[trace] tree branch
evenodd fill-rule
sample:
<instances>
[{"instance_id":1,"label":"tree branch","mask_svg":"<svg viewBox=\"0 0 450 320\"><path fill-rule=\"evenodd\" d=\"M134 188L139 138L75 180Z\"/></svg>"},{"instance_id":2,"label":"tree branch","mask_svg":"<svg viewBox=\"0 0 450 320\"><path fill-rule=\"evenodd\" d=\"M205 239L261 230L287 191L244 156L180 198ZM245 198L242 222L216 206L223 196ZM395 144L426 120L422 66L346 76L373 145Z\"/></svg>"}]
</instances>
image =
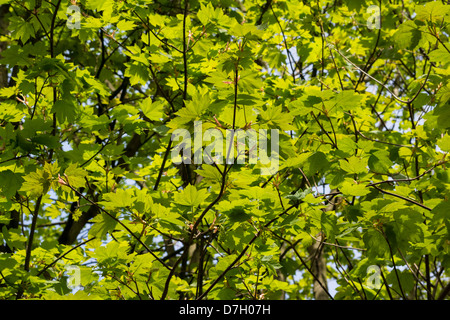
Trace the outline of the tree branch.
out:
<instances>
[{"instance_id":1,"label":"tree branch","mask_svg":"<svg viewBox=\"0 0 450 320\"><path fill-rule=\"evenodd\" d=\"M39 271L37 275L38 277L42 274L49 268L51 267L61 259L65 257L67 255L74 250L87 243L95 239L95 237L92 237L78 244L56 258L54 261L47 265L40 271Z\"/></svg>"},{"instance_id":2,"label":"tree branch","mask_svg":"<svg viewBox=\"0 0 450 320\"><path fill-rule=\"evenodd\" d=\"M386 183L406 182L408 182L420 179L421 178L435 169L435 168L448 162L449 161L441 161L432 166L432 167L421 174L415 177L411 178L398 179L386 180L378 182L371 183L365 186L367 187L374 186Z\"/></svg>"},{"instance_id":3,"label":"tree branch","mask_svg":"<svg viewBox=\"0 0 450 320\"><path fill-rule=\"evenodd\" d=\"M109 217L118 223L133 237L149 252L152 256L166 268L169 270L171 270L170 266L169 266L157 256L156 256L150 248L137 236L119 219L100 206L95 202L85 196L76 189L70 185L70 183L66 180L65 180L61 177L59 177L60 181L60 184L64 185L68 187L77 194L90 203L101 211L108 215Z\"/></svg>"},{"instance_id":4,"label":"tree branch","mask_svg":"<svg viewBox=\"0 0 450 320\"><path fill-rule=\"evenodd\" d=\"M401 199L414 204L423 208L429 211L432 211L432 209L410 198L399 195L385 190L378 188L376 185L372 185L372 187L385 194L387 194Z\"/></svg>"},{"instance_id":5,"label":"tree branch","mask_svg":"<svg viewBox=\"0 0 450 320\"><path fill-rule=\"evenodd\" d=\"M211 284L205 291L204 293L197 298L197 300L202 300L226 274L242 257L250 247L253 243L260 235L262 230L265 229L271 225L272 223L285 214L293 208L297 206L296 205L292 205L289 207L277 216L264 225L254 236L249 242L243 250L233 261Z\"/></svg>"},{"instance_id":6,"label":"tree branch","mask_svg":"<svg viewBox=\"0 0 450 320\"><path fill-rule=\"evenodd\" d=\"M42 199L42 195L41 194L36 201L31 224L30 233L26 249L26 254L25 258L24 269L25 271L29 271L29 267L31 258L31 253L33 244L34 234L35 232L38 215L39 212Z\"/></svg>"}]
</instances>

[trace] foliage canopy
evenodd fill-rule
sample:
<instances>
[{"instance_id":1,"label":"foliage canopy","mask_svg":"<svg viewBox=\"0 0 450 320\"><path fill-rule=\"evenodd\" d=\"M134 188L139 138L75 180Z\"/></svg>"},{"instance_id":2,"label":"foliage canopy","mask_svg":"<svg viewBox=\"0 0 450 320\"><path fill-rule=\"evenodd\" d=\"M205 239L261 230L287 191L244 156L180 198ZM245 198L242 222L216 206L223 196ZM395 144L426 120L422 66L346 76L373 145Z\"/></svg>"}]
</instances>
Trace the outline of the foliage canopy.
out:
<instances>
[{"instance_id":1,"label":"foliage canopy","mask_svg":"<svg viewBox=\"0 0 450 320\"><path fill-rule=\"evenodd\" d=\"M447 166L450 149L450 6L441 1L261 0L84 0L71 2L58 0L0 0L0 299L434 299L445 299L450 291L450 170ZM272 175L260 175L262 163L175 164L170 156L175 144L170 135L180 127L194 133L194 121L202 121L202 131L214 128L225 135L227 129L277 129L279 133L279 169ZM204 138L202 149L211 144Z\"/></svg>"}]
</instances>

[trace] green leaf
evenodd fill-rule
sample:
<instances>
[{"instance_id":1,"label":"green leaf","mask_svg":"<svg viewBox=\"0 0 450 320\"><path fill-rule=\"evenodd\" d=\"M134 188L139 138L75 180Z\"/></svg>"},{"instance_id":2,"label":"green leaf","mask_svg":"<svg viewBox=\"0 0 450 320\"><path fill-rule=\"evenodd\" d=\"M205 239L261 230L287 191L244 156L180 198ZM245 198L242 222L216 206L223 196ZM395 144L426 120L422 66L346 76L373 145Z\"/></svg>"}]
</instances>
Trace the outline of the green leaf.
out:
<instances>
[{"instance_id":1,"label":"green leaf","mask_svg":"<svg viewBox=\"0 0 450 320\"><path fill-rule=\"evenodd\" d=\"M164 103L160 101L153 102L150 96L149 98L144 99L140 106L140 107L142 111L146 117L153 121L159 121L164 118Z\"/></svg>"},{"instance_id":2,"label":"green leaf","mask_svg":"<svg viewBox=\"0 0 450 320\"><path fill-rule=\"evenodd\" d=\"M445 133L444 137L443 137L437 141L437 144L440 149L445 152L450 152L450 135L446 134Z\"/></svg>"},{"instance_id":3,"label":"green leaf","mask_svg":"<svg viewBox=\"0 0 450 320\"><path fill-rule=\"evenodd\" d=\"M251 93L255 91L255 90L259 90L263 87L263 83L258 75L255 71L249 70L245 70L240 73L238 83L239 87L243 87L246 92Z\"/></svg>"},{"instance_id":4,"label":"green leaf","mask_svg":"<svg viewBox=\"0 0 450 320\"><path fill-rule=\"evenodd\" d=\"M209 195L208 191L206 189L202 189L198 190L197 189L196 187L192 185L188 185L187 187L180 192L175 194L174 197L175 202L181 205L193 207L200 205Z\"/></svg>"},{"instance_id":5,"label":"green leaf","mask_svg":"<svg viewBox=\"0 0 450 320\"><path fill-rule=\"evenodd\" d=\"M30 139L32 143L45 146L50 149L56 149L61 147L60 139L59 138L49 134L41 134L43 135L38 135Z\"/></svg>"},{"instance_id":6,"label":"green leaf","mask_svg":"<svg viewBox=\"0 0 450 320\"><path fill-rule=\"evenodd\" d=\"M393 216L395 221L393 224L393 226L397 244L403 247L402 250L411 250L413 245L423 242L424 238L424 233L422 228L423 224L423 215L417 211L407 208L409 209L402 209L395 211Z\"/></svg>"},{"instance_id":7,"label":"green leaf","mask_svg":"<svg viewBox=\"0 0 450 320\"><path fill-rule=\"evenodd\" d=\"M405 292L403 293L411 292L415 286L415 282L414 277L409 270L405 270L401 271L397 269L390 272L386 277L387 281L392 284L393 289L397 292Z\"/></svg>"},{"instance_id":8,"label":"green leaf","mask_svg":"<svg viewBox=\"0 0 450 320\"><path fill-rule=\"evenodd\" d=\"M206 110L211 103L210 97L207 93L196 90L193 95L191 101L185 101L186 107L180 109L176 114L182 118L186 122L199 118Z\"/></svg>"},{"instance_id":9,"label":"green leaf","mask_svg":"<svg viewBox=\"0 0 450 320\"><path fill-rule=\"evenodd\" d=\"M133 85L146 83L147 80L148 82L149 75L147 70L148 68L144 65L142 63L136 62L132 62L128 63L123 64L126 66L125 75L126 76L130 78L130 84Z\"/></svg>"},{"instance_id":10,"label":"green leaf","mask_svg":"<svg viewBox=\"0 0 450 320\"><path fill-rule=\"evenodd\" d=\"M117 189L116 192L112 192L103 194L103 199L105 200L98 203L104 205L106 210L108 210L116 208L124 208L129 207L133 204L133 199L130 191L128 190L121 189Z\"/></svg>"},{"instance_id":11,"label":"green leaf","mask_svg":"<svg viewBox=\"0 0 450 320\"><path fill-rule=\"evenodd\" d=\"M59 100L57 101L56 101L52 108L52 112L55 113L59 123L61 124L65 122L66 121L70 123L70 122L74 122L75 119L77 114L76 106L72 103L66 100Z\"/></svg>"},{"instance_id":12,"label":"green leaf","mask_svg":"<svg viewBox=\"0 0 450 320\"><path fill-rule=\"evenodd\" d=\"M346 157L348 157L352 155L354 155L356 148L357 150L357 145L352 137L345 135L347 136L339 137L337 136L339 151L340 151L344 152Z\"/></svg>"},{"instance_id":13,"label":"green leaf","mask_svg":"<svg viewBox=\"0 0 450 320\"><path fill-rule=\"evenodd\" d=\"M4 225L3 225L1 230L7 246L12 250L14 248L19 249L23 249L25 245L27 238L28 237L23 236L21 231L19 230L21 229L9 229Z\"/></svg>"},{"instance_id":14,"label":"green leaf","mask_svg":"<svg viewBox=\"0 0 450 320\"><path fill-rule=\"evenodd\" d=\"M450 53L445 49L450 48L450 43L446 42L448 43L445 44L446 48L442 44L438 49L432 51L429 55L430 60L436 63L436 64L440 64L443 66L447 66L449 63L449 57Z\"/></svg>"},{"instance_id":15,"label":"green leaf","mask_svg":"<svg viewBox=\"0 0 450 320\"><path fill-rule=\"evenodd\" d=\"M306 197L306 195L310 194L312 191L311 187L302 191L300 188L295 194L291 194L284 197L286 198L293 201L294 203L298 203Z\"/></svg>"},{"instance_id":16,"label":"green leaf","mask_svg":"<svg viewBox=\"0 0 450 320\"><path fill-rule=\"evenodd\" d=\"M15 122L19 121L23 118L24 114L24 111L19 108L17 104L18 103L8 102L6 101L1 103L0 108L0 119L10 122Z\"/></svg>"},{"instance_id":17,"label":"green leaf","mask_svg":"<svg viewBox=\"0 0 450 320\"><path fill-rule=\"evenodd\" d=\"M345 181L340 188L340 190L344 195L349 196L364 196L370 193L370 189L365 186L366 185L360 184L356 184L353 182L351 182Z\"/></svg>"},{"instance_id":18,"label":"green leaf","mask_svg":"<svg viewBox=\"0 0 450 320\"><path fill-rule=\"evenodd\" d=\"M10 98L12 96L16 94L16 90L18 90L14 87L7 87L3 88L0 88L0 97L6 98ZM2 106L4 109L3 105ZM5 109L7 109L6 107Z\"/></svg>"},{"instance_id":19,"label":"green leaf","mask_svg":"<svg viewBox=\"0 0 450 320\"><path fill-rule=\"evenodd\" d=\"M393 36L393 39L399 50L400 49L412 49L417 46L419 42L422 35L421 31L418 29L416 24L412 21L408 20L400 25L397 30Z\"/></svg>"},{"instance_id":20,"label":"green leaf","mask_svg":"<svg viewBox=\"0 0 450 320\"><path fill-rule=\"evenodd\" d=\"M21 186L23 181L21 177L17 174L10 170L8 170L0 172L0 186L1 194L8 198L11 198Z\"/></svg>"},{"instance_id":21,"label":"green leaf","mask_svg":"<svg viewBox=\"0 0 450 320\"><path fill-rule=\"evenodd\" d=\"M154 206L154 203L152 198L148 192L149 191L145 189L137 190L136 188L135 192L136 196L134 204L134 206L138 212L148 214L153 206Z\"/></svg>"},{"instance_id":22,"label":"green leaf","mask_svg":"<svg viewBox=\"0 0 450 320\"><path fill-rule=\"evenodd\" d=\"M86 181L85 180L86 175L87 177L87 173L84 169L77 167L79 166L76 163L70 164L68 168L64 172L68 182L71 186L77 189L85 186Z\"/></svg>"},{"instance_id":23,"label":"green leaf","mask_svg":"<svg viewBox=\"0 0 450 320\"><path fill-rule=\"evenodd\" d=\"M225 271L229 266L237 257L237 255L236 254L232 254L224 257L221 257L218 261L215 267L215 271L218 275Z\"/></svg>"},{"instance_id":24,"label":"green leaf","mask_svg":"<svg viewBox=\"0 0 450 320\"><path fill-rule=\"evenodd\" d=\"M449 224L450 218L450 201L442 201L432 209L433 216L432 221L434 225L438 225L444 222L447 227L449 233L450 231L450 222Z\"/></svg>"},{"instance_id":25,"label":"green leaf","mask_svg":"<svg viewBox=\"0 0 450 320\"><path fill-rule=\"evenodd\" d=\"M201 3L200 5L200 9L197 13L197 17L204 26L208 25L209 22L219 22L225 18L225 17L221 8L216 8L215 10L213 6L210 1L206 6Z\"/></svg>"},{"instance_id":26,"label":"green leaf","mask_svg":"<svg viewBox=\"0 0 450 320\"><path fill-rule=\"evenodd\" d=\"M10 19L11 26L13 31L12 35L14 39L20 39L22 43L26 43L35 33L35 31L32 24L28 22L24 19L20 17L20 18L16 16L12 16Z\"/></svg>"},{"instance_id":27,"label":"green leaf","mask_svg":"<svg viewBox=\"0 0 450 320\"><path fill-rule=\"evenodd\" d=\"M440 101L441 106L435 108L434 113L437 117L437 127L440 129L445 129L450 128L450 109L446 107L446 103L450 100L450 84L447 86L445 86L439 91L438 98Z\"/></svg>"},{"instance_id":28,"label":"green leaf","mask_svg":"<svg viewBox=\"0 0 450 320\"><path fill-rule=\"evenodd\" d=\"M329 166L329 161L328 161L326 156L323 152L319 151L318 151L309 156L308 160L309 168L309 172L312 174L316 173L321 171Z\"/></svg>"},{"instance_id":29,"label":"green leaf","mask_svg":"<svg viewBox=\"0 0 450 320\"><path fill-rule=\"evenodd\" d=\"M114 1L112 0L87 0L86 3L87 8L93 10L102 11L107 9L113 6L114 5Z\"/></svg>"},{"instance_id":30,"label":"green leaf","mask_svg":"<svg viewBox=\"0 0 450 320\"><path fill-rule=\"evenodd\" d=\"M369 168L375 172L389 172L389 170L392 166L393 164L389 157L389 152L384 150L378 150L374 152L373 152L369 158L368 161Z\"/></svg>"},{"instance_id":31,"label":"green leaf","mask_svg":"<svg viewBox=\"0 0 450 320\"><path fill-rule=\"evenodd\" d=\"M109 243L105 246L101 246L96 249L93 256L97 260L99 264L109 266L113 266L119 263L126 263L127 259L126 248L126 244L114 241Z\"/></svg>"},{"instance_id":32,"label":"green leaf","mask_svg":"<svg viewBox=\"0 0 450 320\"><path fill-rule=\"evenodd\" d=\"M155 204L152 208L152 212L154 213L156 221L164 221L177 226L185 227L185 223L184 220L181 215L158 203L159 204Z\"/></svg>"},{"instance_id":33,"label":"green leaf","mask_svg":"<svg viewBox=\"0 0 450 320\"><path fill-rule=\"evenodd\" d=\"M450 8L449 6L438 1L429 1L425 5L421 5L417 4L415 8L416 12L416 19L423 21L432 21L436 23L440 22L445 16L450 14Z\"/></svg>"},{"instance_id":34,"label":"green leaf","mask_svg":"<svg viewBox=\"0 0 450 320\"><path fill-rule=\"evenodd\" d=\"M123 31L127 31L132 30L134 29L136 25L135 24L133 21L121 20L120 20L117 25L117 29L118 28Z\"/></svg>"},{"instance_id":35,"label":"green leaf","mask_svg":"<svg viewBox=\"0 0 450 320\"><path fill-rule=\"evenodd\" d=\"M291 124L293 120L292 115L288 113L282 112L282 110L281 106L270 106L265 110L261 111L260 115L262 120L268 124L266 125L273 126L280 128L283 128L283 130L289 130L293 128Z\"/></svg>"},{"instance_id":36,"label":"green leaf","mask_svg":"<svg viewBox=\"0 0 450 320\"><path fill-rule=\"evenodd\" d=\"M333 213L323 211L321 215L321 228L324 233L329 241L334 242L335 236L336 236L338 231L337 224L337 218L335 214Z\"/></svg>"},{"instance_id":37,"label":"green leaf","mask_svg":"<svg viewBox=\"0 0 450 320\"><path fill-rule=\"evenodd\" d=\"M101 212L101 213L97 215L91 220L94 224L92 226L89 231L89 236L94 237L101 239L104 239L107 233L113 231L117 224L117 222L104 212Z\"/></svg>"},{"instance_id":38,"label":"green leaf","mask_svg":"<svg viewBox=\"0 0 450 320\"><path fill-rule=\"evenodd\" d=\"M227 213L227 216L229 220L231 223L242 222L246 221L251 218L251 215L247 213L246 212L243 206L237 206L235 207Z\"/></svg>"},{"instance_id":39,"label":"green leaf","mask_svg":"<svg viewBox=\"0 0 450 320\"><path fill-rule=\"evenodd\" d=\"M380 233L381 232L371 228L364 234L363 238L367 251L369 259L374 259L378 257L385 257L389 252L389 247L384 236Z\"/></svg>"},{"instance_id":40,"label":"green leaf","mask_svg":"<svg viewBox=\"0 0 450 320\"><path fill-rule=\"evenodd\" d=\"M242 23L244 24L235 24L230 30L231 35L238 37L246 37L250 38L261 37L263 33L262 30L258 29L255 25L247 23Z\"/></svg>"},{"instance_id":41,"label":"green leaf","mask_svg":"<svg viewBox=\"0 0 450 320\"><path fill-rule=\"evenodd\" d=\"M320 231L323 235L327 274L324 282L335 282L329 292L335 300L402 299L401 290L411 299L427 298L426 272L430 274L429 284L438 298L450 261L450 171L447 162L450 151L450 7L446 1L382 1L324 1L219 0L215 1L88 0L76 2L62 2L56 13L55 1L22 1L0 0L0 204L0 299L75 299L138 300L142 299L191 300L202 296L209 299L314 299L313 280L307 269L315 262L308 249ZM192 151L203 151L202 163L180 165L175 157L178 146L167 146L173 133L196 141L186 158L192 158ZM211 165L207 154L224 155L227 151L213 135L234 128L233 163ZM259 155L248 152L248 141L261 130L268 130L267 145L277 149L276 164L266 165L262 136L254 147ZM73 294L71 269L82 288ZM295 253L283 239L299 245ZM244 131L248 135L243 155L242 139ZM392 180L377 186L382 192L368 184ZM297 254L305 255L305 266ZM416 283L415 272L424 286ZM82 28L77 29L78 12ZM32 239L31 252L25 250Z\"/></svg>"},{"instance_id":42,"label":"green leaf","mask_svg":"<svg viewBox=\"0 0 450 320\"><path fill-rule=\"evenodd\" d=\"M23 177L24 181L20 190L27 193L28 195L36 197L48 193L52 183L56 183L55 179L59 171L58 163L51 164L46 162L43 169L37 169L36 172L31 172Z\"/></svg>"},{"instance_id":43,"label":"green leaf","mask_svg":"<svg viewBox=\"0 0 450 320\"><path fill-rule=\"evenodd\" d=\"M360 159L359 157L353 156L349 158L347 159L349 160L339 160L340 165L341 169L349 173L356 174L365 173L367 170L367 159Z\"/></svg>"},{"instance_id":44,"label":"green leaf","mask_svg":"<svg viewBox=\"0 0 450 320\"><path fill-rule=\"evenodd\" d=\"M354 110L358 108L362 99L361 95L356 92L352 90L346 90L337 94L333 100L335 102L336 106L341 108L344 110Z\"/></svg>"},{"instance_id":45,"label":"green leaf","mask_svg":"<svg viewBox=\"0 0 450 320\"><path fill-rule=\"evenodd\" d=\"M208 180L211 180L215 182L221 182L222 180L222 175L216 167L212 165L203 164L201 169L198 169L194 171L197 173ZM219 166L220 169L223 170L223 166Z\"/></svg>"}]
</instances>

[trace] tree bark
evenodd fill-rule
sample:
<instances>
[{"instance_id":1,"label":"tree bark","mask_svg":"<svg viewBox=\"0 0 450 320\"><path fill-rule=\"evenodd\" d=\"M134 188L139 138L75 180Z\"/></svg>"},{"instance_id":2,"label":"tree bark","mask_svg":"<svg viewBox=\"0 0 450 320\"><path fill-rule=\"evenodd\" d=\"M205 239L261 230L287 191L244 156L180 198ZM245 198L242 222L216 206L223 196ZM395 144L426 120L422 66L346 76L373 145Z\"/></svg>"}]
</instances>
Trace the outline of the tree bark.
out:
<instances>
[{"instance_id":1,"label":"tree bark","mask_svg":"<svg viewBox=\"0 0 450 320\"><path fill-rule=\"evenodd\" d=\"M0 5L0 35L8 35L8 22L7 15L9 11L10 5ZM8 229L14 229L19 227L20 213L16 210L12 210L10 213L10 222L6 225L0 223L0 232L2 232L3 225ZM0 63L0 88L4 88L9 86L8 75L6 65ZM3 58L2 54L7 48L7 42L0 42L0 59ZM10 248L6 245L0 245L0 252L6 252L11 253L14 248ZM16 198L20 197L16 192ZM0 97L0 101L2 100ZM0 136L0 140L2 139Z\"/></svg>"},{"instance_id":2,"label":"tree bark","mask_svg":"<svg viewBox=\"0 0 450 320\"><path fill-rule=\"evenodd\" d=\"M315 241L308 249L312 262L311 266L311 270L317 278L314 281L313 288L314 296L315 300L328 300L329 296L327 292L328 291L327 280L326 260L323 251L323 243L324 235L321 232L316 239L321 241ZM320 282L322 285L321 287Z\"/></svg>"},{"instance_id":3,"label":"tree bark","mask_svg":"<svg viewBox=\"0 0 450 320\"><path fill-rule=\"evenodd\" d=\"M313 286L314 298L317 300L328 300L330 297L328 293L327 278L327 265L325 257L323 250L323 242L325 239L325 235L321 231L316 237L317 241L316 241L308 248L308 252L310 256L312 262L311 266L311 270L315 277ZM336 199L331 199L329 203L326 208L323 209L324 212L335 210L337 203ZM332 190L331 193L332 193L338 190Z\"/></svg>"},{"instance_id":4,"label":"tree bark","mask_svg":"<svg viewBox=\"0 0 450 320\"><path fill-rule=\"evenodd\" d=\"M71 211L64 229L61 235L58 239L59 243L68 245L73 244L76 240L79 234L89 220L96 216L98 210L95 206L91 206L88 211L83 213L76 222L73 218L73 213L76 209L77 202L74 202L71 207ZM138 134L134 134L124 151L124 156L129 157L133 157L142 145L142 137ZM128 164L125 163L125 158L121 157L115 166L121 166L128 169ZM98 197L94 194L94 198ZM94 201L98 201L95 198ZM119 180L115 181L118 183Z\"/></svg>"},{"instance_id":5,"label":"tree bark","mask_svg":"<svg viewBox=\"0 0 450 320\"><path fill-rule=\"evenodd\" d=\"M6 35L8 31L7 32L8 22L6 16L9 11L9 5L4 5L0 6L0 35ZM8 76L7 72L6 65L2 64L0 64L0 88L3 88L8 86ZM6 42L0 42L0 59L4 57L2 57L2 52L6 50L7 44Z\"/></svg>"}]
</instances>

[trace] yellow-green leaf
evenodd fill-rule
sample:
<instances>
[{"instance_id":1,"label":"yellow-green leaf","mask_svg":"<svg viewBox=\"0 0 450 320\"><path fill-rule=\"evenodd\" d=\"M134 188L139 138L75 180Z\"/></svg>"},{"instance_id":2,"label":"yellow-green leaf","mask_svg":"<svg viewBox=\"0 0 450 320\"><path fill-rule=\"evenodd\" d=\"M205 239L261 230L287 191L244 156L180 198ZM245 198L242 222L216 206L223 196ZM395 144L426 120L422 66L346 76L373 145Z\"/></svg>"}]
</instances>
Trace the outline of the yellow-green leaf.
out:
<instances>
[{"instance_id":1,"label":"yellow-green leaf","mask_svg":"<svg viewBox=\"0 0 450 320\"><path fill-rule=\"evenodd\" d=\"M188 206L197 206L201 204L209 195L209 194L206 189L202 189L198 190L197 189L196 187L192 185L188 185L186 188L179 193L175 194L175 202L181 205Z\"/></svg>"}]
</instances>

